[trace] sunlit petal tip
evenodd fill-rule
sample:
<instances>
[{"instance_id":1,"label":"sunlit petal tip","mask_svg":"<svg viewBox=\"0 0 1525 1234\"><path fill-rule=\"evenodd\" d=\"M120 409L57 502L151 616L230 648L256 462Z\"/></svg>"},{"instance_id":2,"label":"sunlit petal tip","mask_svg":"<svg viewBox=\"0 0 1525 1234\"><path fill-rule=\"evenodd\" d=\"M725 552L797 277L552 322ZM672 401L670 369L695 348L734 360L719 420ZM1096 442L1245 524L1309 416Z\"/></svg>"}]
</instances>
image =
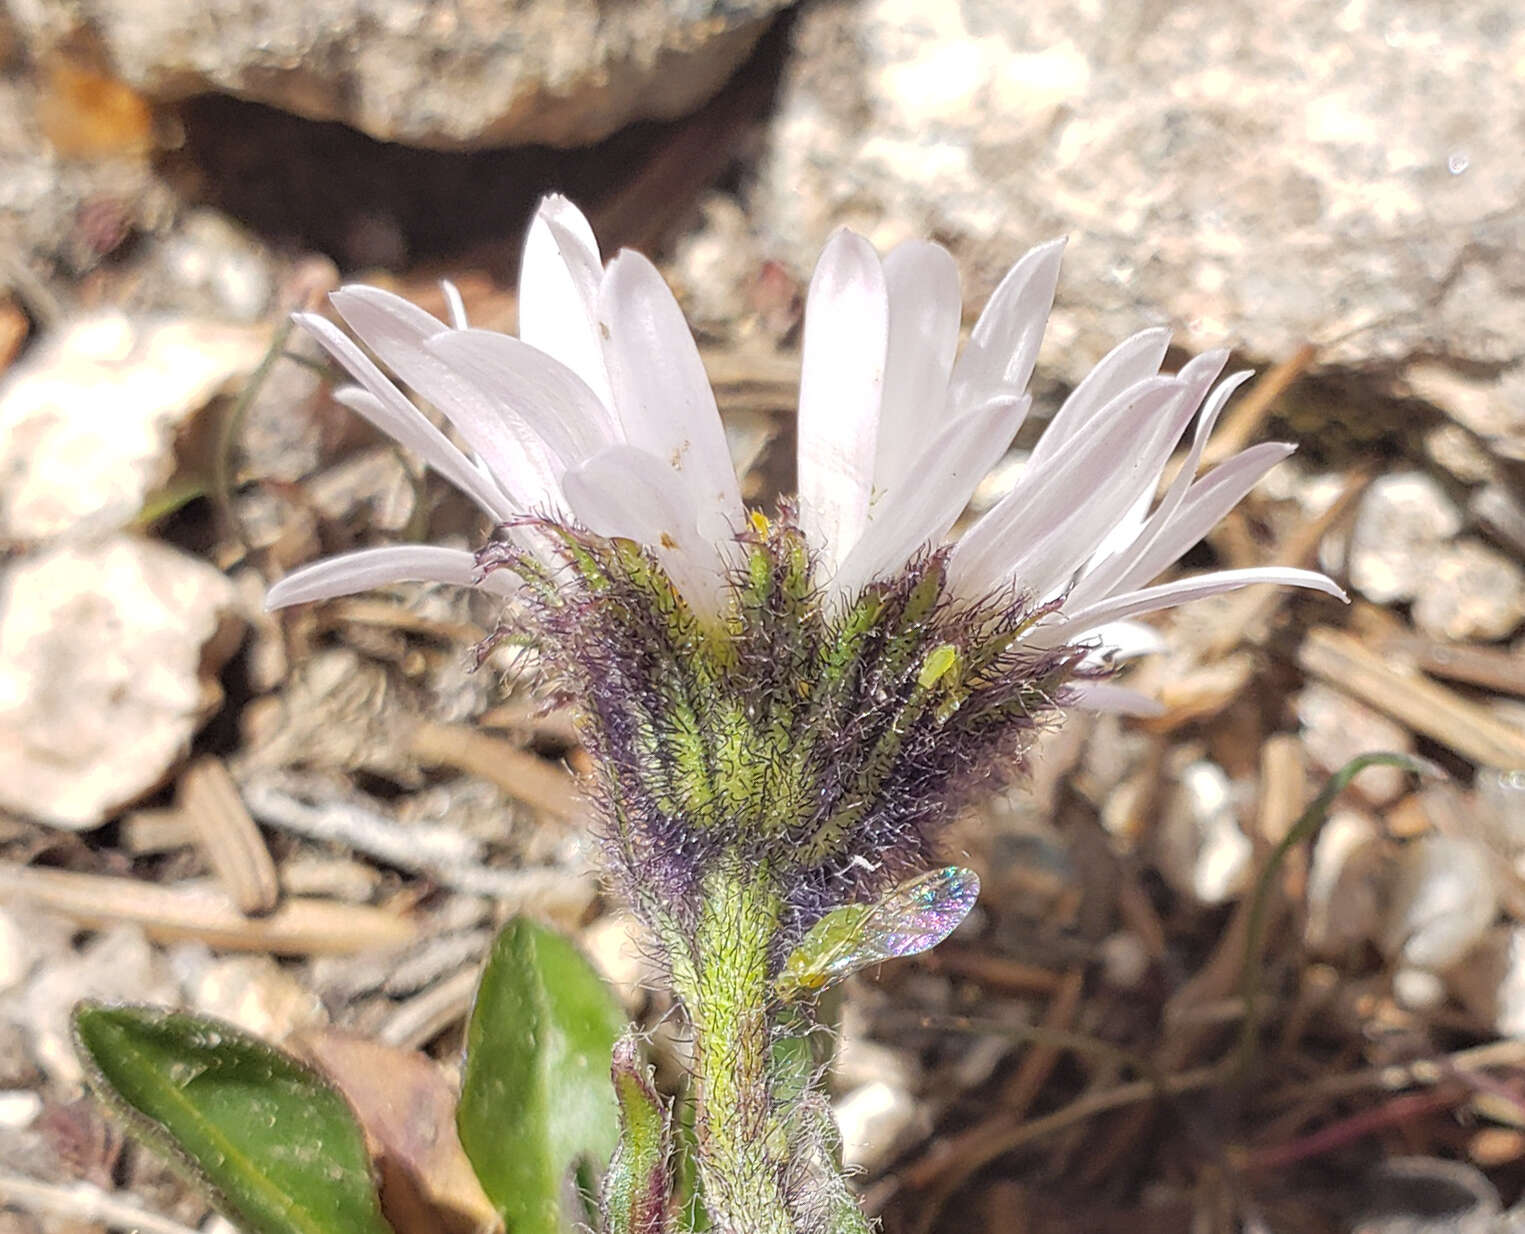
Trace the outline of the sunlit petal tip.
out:
<instances>
[{"instance_id":1,"label":"sunlit petal tip","mask_svg":"<svg viewBox=\"0 0 1525 1234\"><path fill-rule=\"evenodd\" d=\"M807 306L865 290L873 294L887 296L882 262L875 248L866 238L846 227L840 227L832 234L817 261L807 295Z\"/></svg>"},{"instance_id":2,"label":"sunlit petal tip","mask_svg":"<svg viewBox=\"0 0 1525 1234\"><path fill-rule=\"evenodd\" d=\"M330 557L303 567L273 584L266 593L265 606L267 612L292 605L340 597L397 582L434 582L465 586L473 585L478 571L474 554L461 550L426 545L394 545L355 551Z\"/></svg>"},{"instance_id":3,"label":"sunlit petal tip","mask_svg":"<svg viewBox=\"0 0 1525 1234\"><path fill-rule=\"evenodd\" d=\"M441 290L445 297L449 313L450 323L454 329L461 330L469 328L469 322L463 299L455 283L448 279L442 279L440 283Z\"/></svg>"},{"instance_id":4,"label":"sunlit petal tip","mask_svg":"<svg viewBox=\"0 0 1525 1234\"><path fill-rule=\"evenodd\" d=\"M533 221L561 228L585 250L598 258L599 248L595 233L585 214L567 197L557 192L544 196L538 203Z\"/></svg>"},{"instance_id":5,"label":"sunlit petal tip","mask_svg":"<svg viewBox=\"0 0 1525 1234\"><path fill-rule=\"evenodd\" d=\"M396 313L409 319L416 319L421 316L433 317L407 299L383 288L359 283L343 285L329 294L330 303L347 321L349 316L359 306ZM444 323L438 322L439 327L444 329Z\"/></svg>"},{"instance_id":6,"label":"sunlit petal tip","mask_svg":"<svg viewBox=\"0 0 1525 1234\"><path fill-rule=\"evenodd\" d=\"M1070 686L1067 692L1067 704L1080 710L1129 716L1136 718L1152 718L1164 714L1166 708L1159 701L1137 690L1107 682L1080 682Z\"/></svg>"}]
</instances>

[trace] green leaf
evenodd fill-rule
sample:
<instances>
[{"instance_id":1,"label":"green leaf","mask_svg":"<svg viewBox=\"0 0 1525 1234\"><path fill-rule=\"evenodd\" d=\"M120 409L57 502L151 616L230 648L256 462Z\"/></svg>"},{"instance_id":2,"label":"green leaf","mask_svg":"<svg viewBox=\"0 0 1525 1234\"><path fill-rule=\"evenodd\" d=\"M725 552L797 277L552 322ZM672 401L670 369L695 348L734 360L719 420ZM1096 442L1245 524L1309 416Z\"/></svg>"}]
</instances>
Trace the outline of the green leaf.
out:
<instances>
[{"instance_id":1,"label":"green leaf","mask_svg":"<svg viewBox=\"0 0 1525 1234\"><path fill-rule=\"evenodd\" d=\"M111 1007L83 1002L72 1014L76 1048L101 1096L142 1136L201 1185L230 1220L253 1234L391 1234L382 1214L363 1135L346 1101L313 1070L288 1055L224 1023L196 1015L129 1006Z\"/></svg>"},{"instance_id":2,"label":"green leaf","mask_svg":"<svg viewBox=\"0 0 1525 1234\"><path fill-rule=\"evenodd\" d=\"M641 1061L634 1037L628 1033L615 1047L611 1076L620 1111L620 1140L603 1181L602 1234L663 1234L670 1229L669 1211L672 1198L670 1114L651 1082L650 1069Z\"/></svg>"},{"instance_id":3,"label":"green leaf","mask_svg":"<svg viewBox=\"0 0 1525 1234\"><path fill-rule=\"evenodd\" d=\"M609 1079L613 1046L625 1027L625 1015L597 973L567 938L527 920L516 919L498 936L486 965L467 1029L467 1056L457 1120L461 1142L489 1198L503 1216L509 1234L563 1234L575 1223L564 1205L573 1173L582 1162L591 1162L601 1174L618 1141L617 1107Z\"/></svg>"}]
</instances>

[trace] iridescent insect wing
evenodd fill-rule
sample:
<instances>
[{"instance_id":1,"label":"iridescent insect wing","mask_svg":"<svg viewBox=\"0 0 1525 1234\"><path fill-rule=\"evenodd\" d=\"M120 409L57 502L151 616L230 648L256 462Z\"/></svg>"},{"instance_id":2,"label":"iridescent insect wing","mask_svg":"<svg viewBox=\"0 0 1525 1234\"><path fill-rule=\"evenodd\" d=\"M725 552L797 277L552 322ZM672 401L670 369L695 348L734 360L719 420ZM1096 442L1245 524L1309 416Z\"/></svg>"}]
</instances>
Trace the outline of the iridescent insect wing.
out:
<instances>
[{"instance_id":1,"label":"iridescent insect wing","mask_svg":"<svg viewBox=\"0 0 1525 1234\"><path fill-rule=\"evenodd\" d=\"M978 877L972 870L950 866L923 875L896 888L877 905L866 924L864 946L879 953L870 963L922 953L938 945L965 919L977 900L980 886Z\"/></svg>"},{"instance_id":2,"label":"iridescent insect wing","mask_svg":"<svg viewBox=\"0 0 1525 1234\"><path fill-rule=\"evenodd\" d=\"M778 980L779 993L787 999L806 992L822 991L860 970L891 959L921 953L943 941L969 913L978 897L979 881L975 872L959 867L946 867L914 878L896 888L874 905L848 905L833 911L816 924L788 959Z\"/></svg>"}]
</instances>

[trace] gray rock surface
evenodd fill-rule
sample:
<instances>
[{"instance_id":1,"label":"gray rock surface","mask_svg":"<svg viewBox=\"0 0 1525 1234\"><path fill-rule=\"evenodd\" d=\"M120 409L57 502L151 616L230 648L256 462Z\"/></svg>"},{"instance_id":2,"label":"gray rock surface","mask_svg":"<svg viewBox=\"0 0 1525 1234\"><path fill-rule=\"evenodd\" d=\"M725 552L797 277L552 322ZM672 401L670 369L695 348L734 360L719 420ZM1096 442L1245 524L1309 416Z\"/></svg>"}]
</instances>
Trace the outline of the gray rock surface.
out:
<instances>
[{"instance_id":1,"label":"gray rock surface","mask_svg":"<svg viewBox=\"0 0 1525 1234\"><path fill-rule=\"evenodd\" d=\"M232 94L317 119L340 120L383 140L447 148L539 142L560 145L588 144L635 120L673 118L698 106L721 86L759 38L781 0L524 0L511 4L480 0L442 5L431 0L312 0L299 4L230 0L22 0L12 5L20 35L35 53L83 36L98 44L114 73L155 101L212 91Z\"/></svg>"},{"instance_id":2,"label":"gray rock surface","mask_svg":"<svg viewBox=\"0 0 1525 1234\"><path fill-rule=\"evenodd\" d=\"M1441 367L1506 365L1525 354L1525 168L1509 118L1525 112L1525 16L1515 4L1417 6L1398 0L1344 6L1289 0L1121 8L1061 0L975 0L933 5L914 0L839 0L802 11L755 201L757 219L771 253L807 273L821 242L837 223L856 224L882 243L929 232L955 244L981 293L1027 245L1065 232L1071 238L1045 363L1071 380L1122 335L1165 319L1190 348L1231 342L1257 358L1281 358L1311 339L1329 364L1363 365L1427 354Z\"/></svg>"},{"instance_id":3,"label":"gray rock surface","mask_svg":"<svg viewBox=\"0 0 1525 1234\"><path fill-rule=\"evenodd\" d=\"M86 548L63 548L15 563L0 578L0 806L72 830L90 829L163 783L187 751L191 737L222 700L215 673L236 646L239 624L232 614L235 590L223 573L168 546L121 535Z\"/></svg>"}]
</instances>

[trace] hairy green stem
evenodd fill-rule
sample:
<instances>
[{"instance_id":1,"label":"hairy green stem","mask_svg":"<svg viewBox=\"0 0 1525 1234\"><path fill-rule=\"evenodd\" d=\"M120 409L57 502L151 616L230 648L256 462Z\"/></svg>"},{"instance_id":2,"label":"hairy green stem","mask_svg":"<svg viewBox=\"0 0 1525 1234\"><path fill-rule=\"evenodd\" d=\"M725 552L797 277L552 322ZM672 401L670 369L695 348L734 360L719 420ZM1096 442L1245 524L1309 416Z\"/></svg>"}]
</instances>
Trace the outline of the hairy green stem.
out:
<instances>
[{"instance_id":1,"label":"hairy green stem","mask_svg":"<svg viewBox=\"0 0 1525 1234\"><path fill-rule=\"evenodd\" d=\"M693 941L672 947L675 987L686 1008L694 1034L694 1083L697 1153L705 1203L716 1229L727 1234L797 1234L786 1191L790 1146L778 1103L771 1055L773 999L768 957L779 926L780 899L766 872L730 867L715 872Z\"/></svg>"}]
</instances>

